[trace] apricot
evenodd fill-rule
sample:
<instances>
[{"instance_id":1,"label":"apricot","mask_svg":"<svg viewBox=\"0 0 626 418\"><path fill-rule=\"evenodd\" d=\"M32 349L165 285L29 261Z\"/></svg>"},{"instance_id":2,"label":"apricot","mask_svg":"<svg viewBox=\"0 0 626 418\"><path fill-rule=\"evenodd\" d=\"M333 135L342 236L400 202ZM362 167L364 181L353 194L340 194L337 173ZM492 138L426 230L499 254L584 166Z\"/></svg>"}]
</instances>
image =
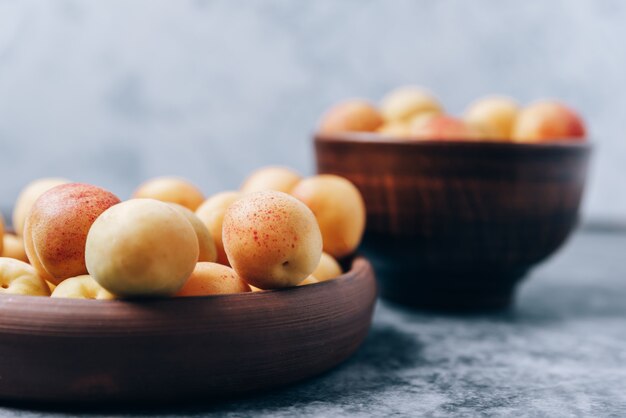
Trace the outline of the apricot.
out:
<instances>
[{"instance_id":1,"label":"apricot","mask_svg":"<svg viewBox=\"0 0 626 418\"><path fill-rule=\"evenodd\" d=\"M394 90L384 97L381 103L381 111L385 120L389 121L406 123L417 115L423 113L434 113L438 114L443 112L443 108L436 98L431 93L424 89L416 86L405 86Z\"/></svg>"},{"instance_id":2,"label":"apricot","mask_svg":"<svg viewBox=\"0 0 626 418\"><path fill-rule=\"evenodd\" d=\"M13 234L5 233L3 239L4 247L2 251L2 257L6 257L10 258L17 259L24 262L28 262L22 238L19 237Z\"/></svg>"},{"instance_id":3,"label":"apricot","mask_svg":"<svg viewBox=\"0 0 626 418\"><path fill-rule=\"evenodd\" d=\"M293 286L298 284L311 274L319 262L322 250L322 236L314 215L303 203L291 196L281 192L271 191L262 191L245 195L232 204L225 213L223 224L223 243L229 262L238 275L251 285L263 289L269 289Z\"/></svg>"},{"instance_id":4,"label":"apricot","mask_svg":"<svg viewBox=\"0 0 626 418\"><path fill-rule=\"evenodd\" d=\"M204 196L200 190L188 181L184 179L176 177L157 177L146 182L139 186L133 194L133 198L149 198L159 200L165 202L169 202L176 203L193 211L197 209L204 200Z\"/></svg>"},{"instance_id":5,"label":"apricot","mask_svg":"<svg viewBox=\"0 0 626 418\"><path fill-rule=\"evenodd\" d=\"M56 298L65 298L88 299L107 300L114 299L116 296L111 293L98 284L90 275L82 275L75 277L66 279L55 288L52 292L51 297Z\"/></svg>"},{"instance_id":6,"label":"apricot","mask_svg":"<svg viewBox=\"0 0 626 418\"><path fill-rule=\"evenodd\" d=\"M325 174L307 178L300 182L292 191L292 195L300 200L309 207L315 216L322 234L324 251L337 258L353 253L360 243L364 232L366 217L364 201L358 189L347 179L334 175Z\"/></svg>"},{"instance_id":7,"label":"apricot","mask_svg":"<svg viewBox=\"0 0 626 418\"><path fill-rule=\"evenodd\" d=\"M54 187L41 195L34 203L25 223L24 234L24 242L26 253L30 262L44 279L56 285L65 279L87 273L85 262L85 244L88 232L95 219L108 208L120 202L116 196L107 190L89 184L75 183L69 183Z\"/></svg>"},{"instance_id":8,"label":"apricot","mask_svg":"<svg viewBox=\"0 0 626 418\"><path fill-rule=\"evenodd\" d=\"M289 193L294 186L301 180L301 176L297 173L289 168L276 166L268 166L255 171L245 180L240 189L241 193L248 193L265 190L274 190Z\"/></svg>"},{"instance_id":9,"label":"apricot","mask_svg":"<svg viewBox=\"0 0 626 418\"><path fill-rule=\"evenodd\" d=\"M46 283L49 289L50 293L51 293L55 290L56 286L55 284L54 286L54 284L47 281L46 282Z\"/></svg>"},{"instance_id":10,"label":"apricot","mask_svg":"<svg viewBox=\"0 0 626 418\"><path fill-rule=\"evenodd\" d=\"M323 252L318 265L314 271L312 275L319 281L324 281L336 278L342 274L342 270L339 264L332 256L325 252Z\"/></svg>"},{"instance_id":11,"label":"apricot","mask_svg":"<svg viewBox=\"0 0 626 418\"><path fill-rule=\"evenodd\" d=\"M0 253L1 255L4 251L5 239L5 231L4 218L0 212Z\"/></svg>"},{"instance_id":12,"label":"apricot","mask_svg":"<svg viewBox=\"0 0 626 418\"><path fill-rule=\"evenodd\" d=\"M485 139L499 139L501 140L510 139L512 131L519 109L517 102L510 98L501 96L490 96L478 100L472 103L466 110L464 114L464 121L482 134L481 137Z\"/></svg>"},{"instance_id":13,"label":"apricot","mask_svg":"<svg viewBox=\"0 0 626 418\"><path fill-rule=\"evenodd\" d=\"M59 185L68 183L71 181L61 178L43 178L33 181L24 187L17 198L13 211L12 220L12 225L15 232L18 236L22 236L26 218L34 203L43 193L52 188Z\"/></svg>"},{"instance_id":14,"label":"apricot","mask_svg":"<svg viewBox=\"0 0 626 418\"><path fill-rule=\"evenodd\" d=\"M251 292L250 286L238 276L236 272L231 268L217 263L207 262L198 262L193 272L184 285L174 296L200 296L218 294L225 294Z\"/></svg>"},{"instance_id":15,"label":"apricot","mask_svg":"<svg viewBox=\"0 0 626 418\"><path fill-rule=\"evenodd\" d=\"M222 224L225 213L229 206L242 196L239 192L228 191L216 194L207 199L195 212L196 216L204 223L213 237L217 252L217 262L225 265L229 265L228 259L224 250L222 235Z\"/></svg>"},{"instance_id":16,"label":"apricot","mask_svg":"<svg viewBox=\"0 0 626 418\"><path fill-rule=\"evenodd\" d=\"M297 285L299 286L302 286L312 284L319 283L319 280L315 277L312 275L310 275Z\"/></svg>"},{"instance_id":17,"label":"apricot","mask_svg":"<svg viewBox=\"0 0 626 418\"><path fill-rule=\"evenodd\" d=\"M413 132L421 130L424 125L429 121L440 115L432 112L424 112L415 116L409 121L408 126L410 136L414 136Z\"/></svg>"},{"instance_id":18,"label":"apricot","mask_svg":"<svg viewBox=\"0 0 626 418\"><path fill-rule=\"evenodd\" d=\"M585 127L581 117L573 110L563 104L555 101L545 100L533 103L520 111L514 125L512 136L514 141L519 142L540 142L565 140L584 141L586 134Z\"/></svg>"},{"instance_id":19,"label":"apricot","mask_svg":"<svg viewBox=\"0 0 626 418\"><path fill-rule=\"evenodd\" d=\"M319 124L318 131L324 134L329 134L347 132L373 132L383 125L384 121L382 116L379 112L370 102L360 99L351 99L337 104L324 114Z\"/></svg>"},{"instance_id":20,"label":"apricot","mask_svg":"<svg viewBox=\"0 0 626 418\"><path fill-rule=\"evenodd\" d=\"M215 262L217 259L217 251L215 243L210 232L203 222L198 218L194 212L176 203L169 203L172 207L182 215L189 221L195 232L199 243L199 256L197 261L202 262Z\"/></svg>"},{"instance_id":21,"label":"apricot","mask_svg":"<svg viewBox=\"0 0 626 418\"><path fill-rule=\"evenodd\" d=\"M412 124L412 136L418 139L427 140L470 140L475 139L479 136L477 131L460 119L445 115L436 115L416 122Z\"/></svg>"},{"instance_id":22,"label":"apricot","mask_svg":"<svg viewBox=\"0 0 626 418\"><path fill-rule=\"evenodd\" d=\"M394 138L403 138L410 137L410 124L402 122L387 122L378 129L377 132L382 135L387 136Z\"/></svg>"},{"instance_id":23,"label":"apricot","mask_svg":"<svg viewBox=\"0 0 626 418\"><path fill-rule=\"evenodd\" d=\"M0 293L39 296L50 296L50 291L45 281L32 266L24 262L15 259L4 257L0 257Z\"/></svg>"},{"instance_id":24,"label":"apricot","mask_svg":"<svg viewBox=\"0 0 626 418\"><path fill-rule=\"evenodd\" d=\"M182 215L168 204L154 199L132 199L114 206L103 212L93 224L86 239L85 258L88 272L101 286L117 296L147 296L172 295L180 289L191 274L198 260L199 248L197 236L189 221Z\"/></svg>"}]
</instances>

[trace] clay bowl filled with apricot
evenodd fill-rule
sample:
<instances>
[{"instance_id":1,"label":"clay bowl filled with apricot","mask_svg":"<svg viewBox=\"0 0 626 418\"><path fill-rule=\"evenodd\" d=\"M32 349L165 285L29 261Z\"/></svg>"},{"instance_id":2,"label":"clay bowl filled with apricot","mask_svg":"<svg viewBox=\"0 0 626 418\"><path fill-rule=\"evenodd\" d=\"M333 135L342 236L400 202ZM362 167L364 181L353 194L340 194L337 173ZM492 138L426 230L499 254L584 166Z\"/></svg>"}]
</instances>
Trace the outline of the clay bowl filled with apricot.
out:
<instances>
[{"instance_id":1,"label":"clay bowl filled with apricot","mask_svg":"<svg viewBox=\"0 0 626 418\"><path fill-rule=\"evenodd\" d=\"M372 262L381 283L381 295L391 300L423 308L458 310L503 308L511 304L517 284L531 268L555 252L563 243L576 225L587 172L590 146L580 140L521 143L469 140L422 140L395 138L373 133L317 134L315 141L318 172L336 174L351 180L361 191L367 207L367 228L361 249Z\"/></svg>"},{"instance_id":2,"label":"clay bowl filled with apricot","mask_svg":"<svg viewBox=\"0 0 626 418\"><path fill-rule=\"evenodd\" d=\"M292 170L270 166L254 173L240 190L219 193L206 199L201 191L185 179L160 176L141 185L130 199L123 200L99 186L56 179L38 179L25 187L14 207L15 235L3 234L3 224L0 220L0 399L16 401L67 402L173 401L185 399L206 399L256 391L286 384L326 371L351 355L363 341L370 326L376 295L376 284L370 263L353 255L364 230L364 205L357 189L343 178L330 181L341 194L320 194L322 179L302 179ZM356 201L362 223L343 222L337 215L336 200L346 201L346 187ZM275 188L290 189L297 183L298 198ZM344 238L354 238L346 248Z\"/></svg>"},{"instance_id":3,"label":"clay bowl filled with apricot","mask_svg":"<svg viewBox=\"0 0 626 418\"><path fill-rule=\"evenodd\" d=\"M278 290L197 297L101 301L0 294L0 357L2 361L2 378L0 382L0 398L15 401L70 402L137 401L166 402L184 399L205 399L256 391L287 384L321 373L346 359L359 347L368 332L376 296L376 286L371 267L364 258L356 258L347 272L336 279L310 285Z\"/></svg>"}]
</instances>

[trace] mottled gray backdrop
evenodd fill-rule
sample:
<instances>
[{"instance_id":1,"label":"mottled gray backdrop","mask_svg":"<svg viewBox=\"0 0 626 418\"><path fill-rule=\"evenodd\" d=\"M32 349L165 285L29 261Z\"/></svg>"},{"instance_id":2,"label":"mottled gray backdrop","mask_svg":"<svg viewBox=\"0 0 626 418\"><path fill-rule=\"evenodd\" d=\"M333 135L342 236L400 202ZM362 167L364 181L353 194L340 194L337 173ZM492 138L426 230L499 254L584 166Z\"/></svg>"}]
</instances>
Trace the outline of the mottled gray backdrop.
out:
<instances>
[{"instance_id":1,"label":"mottled gray backdrop","mask_svg":"<svg viewBox=\"0 0 626 418\"><path fill-rule=\"evenodd\" d=\"M451 112L460 112L471 99L492 92L505 93L526 101L546 96L562 98L585 114L596 148L590 188L586 197L585 216L618 218L626 216L626 137L626 45L626 2L606 0L516 1L459 0L405 1L158 1L0 0L0 206L8 208L24 183L36 177L53 175L100 184L126 198L137 183L153 175L174 174L190 178L208 193L237 186L248 171L266 163L288 164L310 174L314 168L309 135L320 113L333 102L350 95L377 99L396 84L415 83L425 85L437 93Z\"/></svg>"}]
</instances>

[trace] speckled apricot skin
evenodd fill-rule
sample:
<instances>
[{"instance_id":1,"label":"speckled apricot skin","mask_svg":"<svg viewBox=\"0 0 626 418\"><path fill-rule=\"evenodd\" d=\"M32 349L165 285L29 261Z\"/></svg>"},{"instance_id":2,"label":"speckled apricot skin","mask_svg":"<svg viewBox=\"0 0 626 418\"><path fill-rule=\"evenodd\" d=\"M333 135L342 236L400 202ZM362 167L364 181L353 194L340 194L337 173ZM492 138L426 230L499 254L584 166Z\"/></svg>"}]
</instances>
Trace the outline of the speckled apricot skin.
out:
<instances>
[{"instance_id":1,"label":"speckled apricot skin","mask_svg":"<svg viewBox=\"0 0 626 418\"><path fill-rule=\"evenodd\" d=\"M70 183L57 186L43 193L35 202L26 220L24 232L24 242L27 256L30 262L44 279L54 284L58 284L66 278L82 275L87 273L85 262L85 244L87 235L92 224L100 214L110 207L120 202L119 198L107 190L92 185L80 183Z\"/></svg>"},{"instance_id":2,"label":"speckled apricot skin","mask_svg":"<svg viewBox=\"0 0 626 418\"><path fill-rule=\"evenodd\" d=\"M226 294L250 292L252 288L243 280L242 280L232 268L217 263L207 262L198 262L193 272L184 285L181 290L177 292L175 296L201 296L219 294Z\"/></svg>"},{"instance_id":3,"label":"speckled apricot skin","mask_svg":"<svg viewBox=\"0 0 626 418\"><path fill-rule=\"evenodd\" d=\"M292 194L310 208L316 218L323 237L324 251L336 258L344 257L354 252L360 243L364 232L366 218L364 201L358 189L348 180L340 176L324 174L311 177L303 180L292 190Z\"/></svg>"},{"instance_id":4,"label":"speckled apricot skin","mask_svg":"<svg viewBox=\"0 0 626 418\"><path fill-rule=\"evenodd\" d=\"M223 224L223 240L226 253L233 269L248 283L258 288L269 289L295 286L305 279L316 268L322 253L322 236L313 213L301 202L291 196L281 192L271 191L263 191L246 195L231 205L226 212Z\"/></svg>"}]
</instances>

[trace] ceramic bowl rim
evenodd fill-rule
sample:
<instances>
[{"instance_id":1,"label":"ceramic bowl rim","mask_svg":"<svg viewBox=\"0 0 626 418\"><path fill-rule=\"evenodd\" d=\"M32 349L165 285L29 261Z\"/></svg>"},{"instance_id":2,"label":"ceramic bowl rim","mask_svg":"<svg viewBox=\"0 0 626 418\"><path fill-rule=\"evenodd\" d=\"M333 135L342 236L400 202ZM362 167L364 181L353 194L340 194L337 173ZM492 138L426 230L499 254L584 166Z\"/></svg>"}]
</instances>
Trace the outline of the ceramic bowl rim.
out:
<instances>
[{"instance_id":1,"label":"ceramic bowl rim","mask_svg":"<svg viewBox=\"0 0 626 418\"><path fill-rule=\"evenodd\" d=\"M593 144L588 140L584 140L567 138L533 143L529 142L514 142L510 140L487 140L465 139L461 138L457 139L439 139L435 138L429 139L401 138L369 132L345 132L332 134L316 133L313 136L316 143L340 143L369 144L383 147L389 145L411 147L446 148L485 148L515 150L562 150L567 149L589 151L593 148Z\"/></svg>"}]
</instances>

